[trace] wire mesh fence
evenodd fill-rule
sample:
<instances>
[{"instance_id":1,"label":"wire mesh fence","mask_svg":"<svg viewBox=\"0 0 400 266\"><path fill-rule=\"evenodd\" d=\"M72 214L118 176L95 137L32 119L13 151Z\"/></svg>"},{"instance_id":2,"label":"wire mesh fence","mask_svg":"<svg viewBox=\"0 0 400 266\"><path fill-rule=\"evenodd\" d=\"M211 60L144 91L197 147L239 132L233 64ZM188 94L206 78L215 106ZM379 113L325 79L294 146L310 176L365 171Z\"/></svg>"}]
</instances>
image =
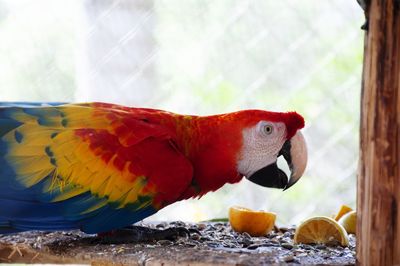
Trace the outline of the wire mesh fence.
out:
<instances>
[{"instance_id":1,"label":"wire mesh fence","mask_svg":"<svg viewBox=\"0 0 400 266\"><path fill-rule=\"evenodd\" d=\"M0 101L103 101L135 106L159 108L177 112L203 115L252 108L280 111L296 110L306 117L305 133L309 149L309 165L305 175L298 184L286 192L260 188L245 180L238 184L226 186L217 192L208 194L200 200L191 200L174 204L149 219L162 219L201 220L225 216L229 205L242 205L257 209L271 210L278 214L278 223L294 223L312 214L330 215L343 203L354 206L358 149L358 124L363 32L359 29L363 22L363 14L356 1L338 0L333 1L291 0L223 0L219 1L203 0L182 1L176 0L93 0L79 1L43 0L0 0Z\"/></svg>"}]
</instances>

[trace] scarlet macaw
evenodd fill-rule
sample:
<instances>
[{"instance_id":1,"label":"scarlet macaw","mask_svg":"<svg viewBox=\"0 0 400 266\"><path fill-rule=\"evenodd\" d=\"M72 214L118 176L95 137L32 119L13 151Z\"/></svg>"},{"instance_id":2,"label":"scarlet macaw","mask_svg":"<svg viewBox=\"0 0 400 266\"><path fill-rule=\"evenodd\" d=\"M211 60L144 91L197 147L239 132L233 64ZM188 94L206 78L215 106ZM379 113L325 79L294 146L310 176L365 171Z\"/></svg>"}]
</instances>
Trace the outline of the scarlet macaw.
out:
<instances>
[{"instance_id":1,"label":"scarlet macaw","mask_svg":"<svg viewBox=\"0 0 400 266\"><path fill-rule=\"evenodd\" d=\"M162 208L177 201L201 196L208 192L217 190L225 184L238 182L245 176L249 180L262 186L287 189L299 180L306 167L307 156L304 138L299 130L304 126L304 119L295 112L282 113L257 110L248 110L212 116L198 116L180 115L164 111L144 108L132 108L103 103L67 104L45 104L1 103L0 111L0 233L9 233L30 230L55 230L78 229L88 233L97 233L125 227L152 215ZM289 180L284 172L277 167L276 160L282 154L287 161L292 174Z\"/></svg>"}]
</instances>

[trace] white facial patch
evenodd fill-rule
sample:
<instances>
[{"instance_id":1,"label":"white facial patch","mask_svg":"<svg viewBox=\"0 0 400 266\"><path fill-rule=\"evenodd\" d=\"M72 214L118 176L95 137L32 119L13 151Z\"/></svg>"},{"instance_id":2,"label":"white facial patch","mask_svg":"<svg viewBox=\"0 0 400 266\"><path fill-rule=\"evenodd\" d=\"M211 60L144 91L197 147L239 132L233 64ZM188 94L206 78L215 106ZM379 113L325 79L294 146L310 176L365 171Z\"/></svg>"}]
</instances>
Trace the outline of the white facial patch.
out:
<instances>
[{"instance_id":1,"label":"white facial patch","mask_svg":"<svg viewBox=\"0 0 400 266\"><path fill-rule=\"evenodd\" d=\"M286 127L284 123L280 122L275 123L264 121L260 121L257 125L243 130L243 145L242 150L238 159L238 164L237 166L238 172L249 178L252 174L266 166L276 162L278 154L284 143L286 138Z\"/></svg>"}]
</instances>

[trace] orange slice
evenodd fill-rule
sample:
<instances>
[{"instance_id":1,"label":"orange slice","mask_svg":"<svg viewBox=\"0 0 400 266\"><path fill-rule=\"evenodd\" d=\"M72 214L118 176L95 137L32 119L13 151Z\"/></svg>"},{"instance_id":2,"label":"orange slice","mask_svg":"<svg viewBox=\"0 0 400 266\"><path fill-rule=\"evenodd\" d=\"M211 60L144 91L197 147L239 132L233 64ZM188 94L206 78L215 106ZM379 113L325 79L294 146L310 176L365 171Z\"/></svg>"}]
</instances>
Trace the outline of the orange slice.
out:
<instances>
[{"instance_id":1,"label":"orange slice","mask_svg":"<svg viewBox=\"0 0 400 266\"><path fill-rule=\"evenodd\" d=\"M348 235L345 229L338 222L333 219L329 217L321 216L317 216L308 219L303 222L297 227L294 238L294 242L296 243L313 244L311 243L320 244L335 244L337 243L343 246L348 246L349 242Z\"/></svg>"},{"instance_id":2,"label":"orange slice","mask_svg":"<svg viewBox=\"0 0 400 266\"><path fill-rule=\"evenodd\" d=\"M241 233L246 232L252 236L263 236L270 232L273 228L275 223L276 218L276 214L274 213L262 211L254 211L250 209L236 206L234 206L229 209L229 221L232 228L237 232Z\"/></svg>"},{"instance_id":3,"label":"orange slice","mask_svg":"<svg viewBox=\"0 0 400 266\"><path fill-rule=\"evenodd\" d=\"M342 205L339 211L336 215L334 219L337 221L339 221L340 218L345 214L353 210L353 209L348 206L344 205Z\"/></svg>"},{"instance_id":4,"label":"orange slice","mask_svg":"<svg viewBox=\"0 0 400 266\"><path fill-rule=\"evenodd\" d=\"M356 211L351 211L342 216L338 222L338 223L344 227L348 234L349 233L356 234L356 230L357 218Z\"/></svg>"}]
</instances>

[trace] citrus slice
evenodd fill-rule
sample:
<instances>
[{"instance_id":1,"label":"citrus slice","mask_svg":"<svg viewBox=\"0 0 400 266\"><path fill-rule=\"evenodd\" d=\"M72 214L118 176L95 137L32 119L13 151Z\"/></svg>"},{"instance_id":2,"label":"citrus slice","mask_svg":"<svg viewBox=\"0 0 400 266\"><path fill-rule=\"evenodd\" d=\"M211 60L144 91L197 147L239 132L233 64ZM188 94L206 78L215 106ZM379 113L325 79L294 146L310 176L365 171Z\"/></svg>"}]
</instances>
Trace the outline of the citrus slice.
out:
<instances>
[{"instance_id":1,"label":"citrus slice","mask_svg":"<svg viewBox=\"0 0 400 266\"><path fill-rule=\"evenodd\" d=\"M263 236L270 232L273 228L275 223L276 218L276 214L274 213L262 211L254 211L250 209L236 206L234 206L229 209L229 221L232 228L237 232L241 233L246 232L252 236Z\"/></svg>"},{"instance_id":2,"label":"citrus slice","mask_svg":"<svg viewBox=\"0 0 400 266\"><path fill-rule=\"evenodd\" d=\"M345 229L338 222L333 219L329 217L321 216L317 216L308 219L301 223L297 228L294 237L294 242L296 243L313 244L311 243L320 244L339 244L343 246L348 246L349 242L348 235Z\"/></svg>"},{"instance_id":3,"label":"citrus slice","mask_svg":"<svg viewBox=\"0 0 400 266\"><path fill-rule=\"evenodd\" d=\"M338 222L338 223L344 227L348 234L349 233L356 234L356 230L357 218L356 211L351 211L342 216Z\"/></svg>"},{"instance_id":4,"label":"citrus slice","mask_svg":"<svg viewBox=\"0 0 400 266\"><path fill-rule=\"evenodd\" d=\"M353 209L348 206L344 205L342 205L339 211L336 215L334 219L337 221L339 221L340 218L345 214L353 210Z\"/></svg>"}]
</instances>

